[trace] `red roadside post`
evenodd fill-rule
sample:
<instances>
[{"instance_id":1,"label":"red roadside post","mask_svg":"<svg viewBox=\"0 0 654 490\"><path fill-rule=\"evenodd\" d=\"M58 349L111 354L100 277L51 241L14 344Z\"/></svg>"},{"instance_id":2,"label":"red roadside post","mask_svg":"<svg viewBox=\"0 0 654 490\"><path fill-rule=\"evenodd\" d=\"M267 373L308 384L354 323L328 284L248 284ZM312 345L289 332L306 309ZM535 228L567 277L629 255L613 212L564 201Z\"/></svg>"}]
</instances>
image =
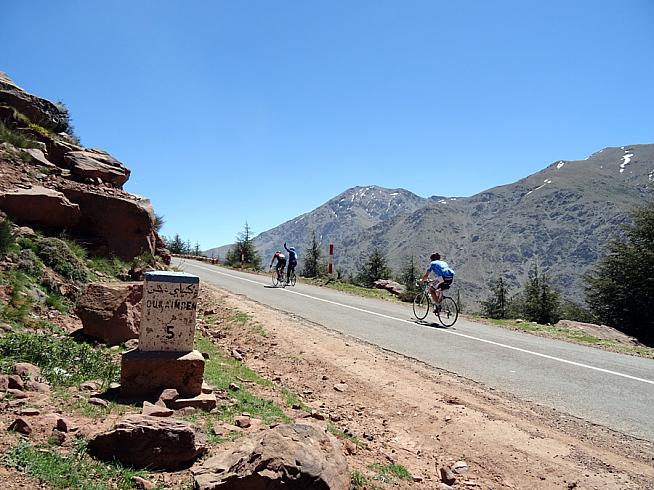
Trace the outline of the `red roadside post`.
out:
<instances>
[{"instance_id":1,"label":"red roadside post","mask_svg":"<svg viewBox=\"0 0 654 490\"><path fill-rule=\"evenodd\" d=\"M328 267L328 274L331 275L333 274L333 259L334 247L333 243L330 243L329 246Z\"/></svg>"}]
</instances>

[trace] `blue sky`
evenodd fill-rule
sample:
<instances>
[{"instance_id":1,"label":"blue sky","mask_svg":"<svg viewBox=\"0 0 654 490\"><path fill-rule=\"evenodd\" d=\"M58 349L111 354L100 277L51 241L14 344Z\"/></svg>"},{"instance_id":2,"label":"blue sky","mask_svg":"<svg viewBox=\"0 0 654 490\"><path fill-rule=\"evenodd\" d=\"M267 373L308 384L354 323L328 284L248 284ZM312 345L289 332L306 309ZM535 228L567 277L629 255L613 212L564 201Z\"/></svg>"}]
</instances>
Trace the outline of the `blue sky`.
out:
<instances>
[{"instance_id":1,"label":"blue sky","mask_svg":"<svg viewBox=\"0 0 654 490\"><path fill-rule=\"evenodd\" d=\"M559 159L582 159L602 147L654 142L654 2L648 0L484 1L237 1L87 0L4 1L0 18L0 68L31 93L67 103L82 144L106 150L133 170L125 190L150 197L158 214L165 216L164 236L178 234L205 249L231 242L247 221L256 234L312 209L350 187L373 184L391 188L402 187L424 197L432 195L465 196L524 177Z\"/></svg>"}]
</instances>

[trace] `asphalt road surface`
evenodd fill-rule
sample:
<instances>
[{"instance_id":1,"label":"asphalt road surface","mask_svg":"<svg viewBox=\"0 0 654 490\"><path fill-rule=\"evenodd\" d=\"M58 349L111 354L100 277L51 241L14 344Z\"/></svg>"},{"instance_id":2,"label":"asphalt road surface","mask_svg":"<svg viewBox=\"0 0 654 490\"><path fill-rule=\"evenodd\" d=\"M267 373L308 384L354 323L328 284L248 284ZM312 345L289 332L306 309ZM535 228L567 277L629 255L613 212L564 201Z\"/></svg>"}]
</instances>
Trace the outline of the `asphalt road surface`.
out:
<instances>
[{"instance_id":1,"label":"asphalt road surface","mask_svg":"<svg viewBox=\"0 0 654 490\"><path fill-rule=\"evenodd\" d=\"M235 293L242 294L258 302L294 314L318 324L476 381L538 403L639 438L654 442L654 360L623 355L476 323L460 318L452 328L437 327L437 318L431 313L423 323L417 323L410 304L399 304L349 295L332 290L298 283L295 287L273 288L269 276L244 273L190 260L173 259L173 263L183 271L200 276L201 282L208 282Z\"/></svg>"}]
</instances>

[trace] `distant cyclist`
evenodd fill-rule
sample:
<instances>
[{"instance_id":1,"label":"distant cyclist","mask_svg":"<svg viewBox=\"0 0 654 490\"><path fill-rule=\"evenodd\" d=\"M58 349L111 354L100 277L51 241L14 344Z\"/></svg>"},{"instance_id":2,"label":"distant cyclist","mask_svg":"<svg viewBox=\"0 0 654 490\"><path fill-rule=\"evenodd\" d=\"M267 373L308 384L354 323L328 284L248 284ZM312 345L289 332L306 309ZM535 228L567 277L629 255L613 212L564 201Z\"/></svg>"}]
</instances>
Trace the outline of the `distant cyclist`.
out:
<instances>
[{"instance_id":1,"label":"distant cyclist","mask_svg":"<svg viewBox=\"0 0 654 490\"><path fill-rule=\"evenodd\" d=\"M287 252L289 257L288 260L287 278L287 282L290 282L291 273L295 271L295 268L297 264L297 254L294 247L287 247L286 243L284 243L284 247Z\"/></svg>"},{"instance_id":2,"label":"distant cyclist","mask_svg":"<svg viewBox=\"0 0 654 490\"><path fill-rule=\"evenodd\" d=\"M286 257L282 252L278 250L273 256L270 264L270 268L272 268L274 262L277 261L275 268L277 272L277 276L281 282L283 280L284 270L286 263Z\"/></svg>"},{"instance_id":3,"label":"distant cyclist","mask_svg":"<svg viewBox=\"0 0 654 490\"><path fill-rule=\"evenodd\" d=\"M450 285L452 284L455 273L444 260L443 262L439 253L433 253L430 257L431 262L428 268L419 281L424 282L428 280L430 273L434 274L435 278L429 285L429 290L434 306L434 313L440 309L440 303L442 299L443 289L449 289Z\"/></svg>"}]
</instances>

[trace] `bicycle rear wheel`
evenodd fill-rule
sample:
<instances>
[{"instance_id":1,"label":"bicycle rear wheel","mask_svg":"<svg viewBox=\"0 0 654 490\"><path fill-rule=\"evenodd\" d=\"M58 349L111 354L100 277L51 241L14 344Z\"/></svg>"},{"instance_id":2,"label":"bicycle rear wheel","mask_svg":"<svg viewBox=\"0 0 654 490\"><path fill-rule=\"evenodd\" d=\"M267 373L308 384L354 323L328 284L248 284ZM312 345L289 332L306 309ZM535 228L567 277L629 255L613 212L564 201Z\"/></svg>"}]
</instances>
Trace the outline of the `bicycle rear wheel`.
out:
<instances>
[{"instance_id":1,"label":"bicycle rear wheel","mask_svg":"<svg viewBox=\"0 0 654 490\"><path fill-rule=\"evenodd\" d=\"M291 286L295 286L296 284L296 276L295 272L292 272L290 277L289 279L289 283Z\"/></svg>"},{"instance_id":2,"label":"bicycle rear wheel","mask_svg":"<svg viewBox=\"0 0 654 490\"><path fill-rule=\"evenodd\" d=\"M415 317L419 320L423 320L428 314L430 310L430 306L431 302L426 292L420 292L415 296L413 303L413 310Z\"/></svg>"},{"instance_id":3,"label":"bicycle rear wheel","mask_svg":"<svg viewBox=\"0 0 654 490\"><path fill-rule=\"evenodd\" d=\"M275 269L273 272L272 270L272 282L273 286L277 287L279 283L278 273Z\"/></svg>"},{"instance_id":4,"label":"bicycle rear wheel","mask_svg":"<svg viewBox=\"0 0 654 490\"><path fill-rule=\"evenodd\" d=\"M437 312L438 318L442 325L448 327L453 325L456 321L458 317L458 307L455 301L450 297L443 297L440 306L440 311Z\"/></svg>"}]
</instances>

